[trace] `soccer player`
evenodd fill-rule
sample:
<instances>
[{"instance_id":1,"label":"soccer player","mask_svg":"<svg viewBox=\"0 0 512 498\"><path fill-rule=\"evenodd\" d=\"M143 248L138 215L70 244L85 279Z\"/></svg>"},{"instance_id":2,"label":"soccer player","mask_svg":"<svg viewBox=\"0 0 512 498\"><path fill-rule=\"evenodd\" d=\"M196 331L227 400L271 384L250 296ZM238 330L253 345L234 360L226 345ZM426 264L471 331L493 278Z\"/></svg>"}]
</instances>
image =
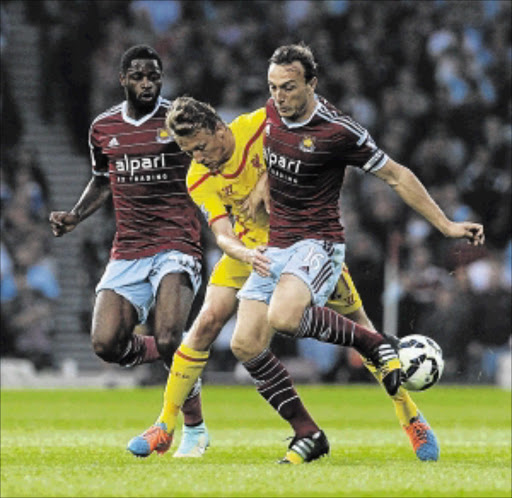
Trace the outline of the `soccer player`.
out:
<instances>
[{"instance_id":1,"label":"soccer player","mask_svg":"<svg viewBox=\"0 0 512 498\"><path fill-rule=\"evenodd\" d=\"M218 244L226 252L213 270L202 310L188 335L176 353L164 396L164 407L154 426L140 436L133 438L127 448L138 456L148 456L162 440L170 445L179 407L190 387L206 363L209 348L225 323L236 311L236 291L241 288L253 267L263 274L268 274L268 259L264 255L260 246L268 241L268 222L265 214L256 210L254 198L261 199L267 192L264 188L266 177L263 161L263 141L266 113L263 109L241 116L227 126L210 106L188 97L182 97L175 100L168 116L167 122L179 145L194 157L187 179L191 196L207 215ZM361 324L373 329L345 265L329 306ZM304 408L291 382L285 379L289 392L295 398L285 410L280 410L281 397L264 394L264 387L260 391L284 418L290 421L298 437L319 431L308 415L308 425L296 423L295 419L300 413L304 419ZM417 409L405 390L401 389L393 398L398 416L408 426L420 424ZM260 342L268 346L270 332L266 331L254 339L257 348ZM281 363L272 355L273 372L287 375ZM229 219L234 217L234 227Z\"/></svg>"},{"instance_id":2,"label":"soccer player","mask_svg":"<svg viewBox=\"0 0 512 498\"><path fill-rule=\"evenodd\" d=\"M111 197L115 209L116 229L109 262L97 287L92 324L92 345L95 353L105 361L128 367L161 359L169 366L186 324L193 299L201 284L201 270L200 223L198 210L187 192L185 179L190 160L180 149L166 130L164 117L171 103L160 96L162 83L162 62L157 52L149 46L137 45L127 50L121 58L120 83L124 90L126 100L102 113L91 124L89 138L92 166L92 177L78 201L70 211L59 211L50 213L50 223L54 235L59 237L69 232L98 209ZM201 385L197 381L182 409L185 423L182 443L185 453L207 446L208 439L202 415L199 391ZM155 324L154 337L134 333L135 326L146 321L150 309L154 304Z\"/></svg>"},{"instance_id":3,"label":"soccer player","mask_svg":"<svg viewBox=\"0 0 512 498\"><path fill-rule=\"evenodd\" d=\"M389 158L374 142L367 130L316 93L317 67L311 50L303 44L280 46L271 57L268 72L268 83L271 96L266 106L267 117L264 144L270 191L269 242L265 254L272 262L270 275L265 277L254 270L239 293L240 305L232 343L235 349L242 347L245 337L256 334L261 330L261 323L267 321L274 330L293 337L312 337L323 342L352 346L366 357L364 350L369 341L367 334L358 339L359 325L347 326L347 320L337 312L324 306L340 275L344 258L344 230L340 222L339 197L345 169L349 166L359 167L389 184L406 203L424 217L446 237L465 238L474 245L484 244L484 226L470 222L454 222L448 219L412 171ZM305 441L292 440L286 459L294 460L316 450L318 441L311 438ZM244 364L257 381L268 360L268 349L250 352L255 355ZM399 366L384 362L381 366L382 380L389 394L394 395L400 385L385 382ZM417 456L423 459L437 459L438 445L422 445L426 452ZM393 351L387 351L383 356L392 362ZM433 437L433 432L426 430L427 439ZM424 430L428 423L420 417Z\"/></svg>"}]
</instances>

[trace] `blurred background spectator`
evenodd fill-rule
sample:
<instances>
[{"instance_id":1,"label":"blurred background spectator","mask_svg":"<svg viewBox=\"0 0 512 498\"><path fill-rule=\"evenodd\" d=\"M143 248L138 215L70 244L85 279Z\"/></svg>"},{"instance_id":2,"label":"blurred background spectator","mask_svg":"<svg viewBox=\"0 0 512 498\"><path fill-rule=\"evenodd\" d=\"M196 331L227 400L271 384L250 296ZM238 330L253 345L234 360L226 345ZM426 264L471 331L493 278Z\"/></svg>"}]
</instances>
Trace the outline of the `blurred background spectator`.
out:
<instances>
[{"instance_id":1,"label":"blurred background spectator","mask_svg":"<svg viewBox=\"0 0 512 498\"><path fill-rule=\"evenodd\" d=\"M12 355L30 359L37 369L54 367L52 347L52 338L54 331L55 302L60 297L60 287L54 261L50 253L50 234L47 228L50 200L48 187L45 176L38 162L38 154L36 150L20 146L7 152L2 161L1 194L2 207L1 216L2 239L1 254L2 355Z\"/></svg>"},{"instance_id":2,"label":"blurred background spectator","mask_svg":"<svg viewBox=\"0 0 512 498\"><path fill-rule=\"evenodd\" d=\"M401 336L416 332L432 336L443 346L447 360L447 376L454 381L494 380L496 355L510 347L511 171L511 3L507 0L445 1L352 1L348 0L226 1L61 1L23 1L26 20L39 28L41 73L32 75L45 87L40 108L42 120L63 120L67 123L76 153L87 156L87 130L92 118L124 97L118 83L119 57L132 44L148 43L161 53L165 69L163 95L171 99L184 92L217 107L226 120L263 105L268 97L265 77L268 59L278 45L304 40L313 48L319 63L319 92L368 127L377 143L393 158L414 170L449 216L456 220L470 219L485 224L487 239L483 250L445 239L397 198L382 182L349 167L342 196L342 218L347 230L347 262L369 315L378 329L383 326L385 269L391 234L399 234L399 274L395 286L399 316L397 334ZM49 256L45 221L49 206L60 209L60 204L49 199L44 173L37 166L37 152L16 149L24 126L11 94L10 79L2 61L1 119L2 131L1 195L2 209L2 306L22 297L21 274L32 291L22 299L46 299L49 304L58 296L57 285L50 290L30 287L27 270ZM93 230L83 238L81 281L84 293L83 320L88 323L94 286L106 262L111 239L112 215L106 208L102 232ZM312 354L321 378L334 379L351 371L352 378L369 378L356 373L362 366L348 354L337 352L329 360L329 369ZM2 54L9 41L9 6L13 2L2 2ZM279 338L273 346L283 355L301 355L301 348ZM215 368L234 368L224 339L217 348L223 359L215 362ZM206 236L208 259L218 257L210 236ZM42 232L39 248L27 234ZM11 338L24 326L9 322ZM481 368L468 368L469 360L481 363ZM2 320L16 321L2 311Z\"/></svg>"}]
</instances>

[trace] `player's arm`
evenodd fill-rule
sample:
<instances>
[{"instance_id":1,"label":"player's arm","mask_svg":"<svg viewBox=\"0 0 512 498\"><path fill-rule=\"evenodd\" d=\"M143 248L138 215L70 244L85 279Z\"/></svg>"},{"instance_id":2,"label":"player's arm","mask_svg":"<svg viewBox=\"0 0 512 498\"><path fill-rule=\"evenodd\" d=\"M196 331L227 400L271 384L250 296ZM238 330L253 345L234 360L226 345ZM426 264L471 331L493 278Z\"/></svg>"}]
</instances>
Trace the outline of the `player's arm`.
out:
<instances>
[{"instance_id":1,"label":"player's arm","mask_svg":"<svg viewBox=\"0 0 512 498\"><path fill-rule=\"evenodd\" d=\"M58 211L50 213L49 219L52 231L55 236L59 237L73 230L82 221L98 210L109 197L111 193L108 175L108 157L104 154L99 142L98 136L100 135L93 122L89 131L89 140L88 142L90 151L93 175L76 204L71 211Z\"/></svg>"},{"instance_id":2,"label":"player's arm","mask_svg":"<svg viewBox=\"0 0 512 498\"><path fill-rule=\"evenodd\" d=\"M390 185L403 200L407 204L422 216L447 237L454 238L465 238L475 246L483 244L485 240L484 229L481 224L470 222L454 222L448 219L442 210L432 198L424 186L414 173L408 168L390 159L389 158L383 167L374 172L375 175Z\"/></svg>"},{"instance_id":3,"label":"player's arm","mask_svg":"<svg viewBox=\"0 0 512 498\"><path fill-rule=\"evenodd\" d=\"M259 209L264 208L267 214L269 213L269 208L270 202L268 182L268 176L267 172L264 172L241 206L239 210L255 221Z\"/></svg>"},{"instance_id":4,"label":"player's arm","mask_svg":"<svg viewBox=\"0 0 512 498\"><path fill-rule=\"evenodd\" d=\"M55 211L50 213L49 219L52 231L55 236L59 237L71 231L82 221L99 209L110 196L111 192L108 177L94 175L87 185L79 199L71 211Z\"/></svg>"},{"instance_id":5,"label":"player's arm","mask_svg":"<svg viewBox=\"0 0 512 498\"><path fill-rule=\"evenodd\" d=\"M217 244L221 249L225 253L231 257L238 260L251 265L257 273L263 276L270 276L269 268L270 260L265 256L263 245L253 249L247 248L243 242L237 237L233 230L231 222L228 217L222 217L215 220L210 226L215 236Z\"/></svg>"}]
</instances>

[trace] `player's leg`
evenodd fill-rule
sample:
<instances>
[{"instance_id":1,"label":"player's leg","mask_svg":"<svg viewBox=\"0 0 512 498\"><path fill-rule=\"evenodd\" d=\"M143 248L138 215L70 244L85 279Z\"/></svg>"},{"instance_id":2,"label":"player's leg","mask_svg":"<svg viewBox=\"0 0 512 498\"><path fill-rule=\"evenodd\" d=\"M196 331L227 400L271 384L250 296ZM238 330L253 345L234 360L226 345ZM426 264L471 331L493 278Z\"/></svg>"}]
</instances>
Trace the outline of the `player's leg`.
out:
<instances>
[{"instance_id":1,"label":"player's leg","mask_svg":"<svg viewBox=\"0 0 512 498\"><path fill-rule=\"evenodd\" d=\"M204 303L196 319L181 345L175 354L171 371L164 396L164 405L159 420L165 423L167 427L171 427L176 405L180 403L194 379L199 379L208 359L210 347L219 334L223 327L235 312L237 306L236 289L211 285L207 289ZM200 457L209 445L209 437L207 429L203 422L193 424L189 422L187 412L191 409L190 403L196 399L189 395L181 408L185 416L185 423L182 433L182 438L174 457Z\"/></svg>"},{"instance_id":2,"label":"player's leg","mask_svg":"<svg viewBox=\"0 0 512 498\"><path fill-rule=\"evenodd\" d=\"M267 323L268 306L262 301L241 299L234 333L232 338L231 347L234 354L243 364L255 383L258 391L261 395L293 429L295 434L288 451L280 463L292 463L296 464L310 461L318 458L328 453L329 445L325 435L314 421L304 406L295 388L288 372L279 359L270 351L269 346L273 333Z\"/></svg>"},{"instance_id":3,"label":"player's leg","mask_svg":"<svg viewBox=\"0 0 512 498\"><path fill-rule=\"evenodd\" d=\"M377 334L379 333L375 328L372 322L367 315L360 296L354 283L347 266L343 263L342 272L335 288L326 305L331 309L371 331ZM372 363L362 356L365 367L369 370L376 379L382 385L379 372ZM412 417L417 415L414 404L410 405L406 403L404 407L403 415ZM398 392L393 396L389 396L393 399L402 399ZM399 414L399 418L402 422L403 417ZM402 387L398 391L405 391Z\"/></svg>"},{"instance_id":4,"label":"player's leg","mask_svg":"<svg viewBox=\"0 0 512 498\"><path fill-rule=\"evenodd\" d=\"M166 366L170 367L173 356L182 339L194 298L201 285L201 264L199 260L191 256L175 250L171 250L154 255L151 260L151 270L148 275L154 297L155 309L155 328L154 332L158 350Z\"/></svg>"},{"instance_id":5,"label":"player's leg","mask_svg":"<svg viewBox=\"0 0 512 498\"><path fill-rule=\"evenodd\" d=\"M323 244L317 241L307 240L298 243L286 250L293 253L283 269L269 305L269 322L272 327L282 333L300 338L311 337L324 342L353 347L360 353L371 360L381 373L385 388L391 394L395 394L400 384L400 364L397 353L389 339L366 328L323 306L333 291L341 273L345 246L341 244ZM299 302L289 296L299 296L299 294L306 296ZM305 300L309 294L309 303Z\"/></svg>"},{"instance_id":6,"label":"player's leg","mask_svg":"<svg viewBox=\"0 0 512 498\"><path fill-rule=\"evenodd\" d=\"M418 458L423 461L434 461L438 460L440 452L440 446L434 432L422 414L406 389L401 385L396 394L390 396L394 406L397 417L402 427L407 435L415 453ZM363 307L362 306L354 312L345 316L352 320L374 330L373 325L369 319ZM380 374L371 363L363 356L364 364L382 386Z\"/></svg>"},{"instance_id":7,"label":"player's leg","mask_svg":"<svg viewBox=\"0 0 512 498\"><path fill-rule=\"evenodd\" d=\"M182 339L182 331L185 330L194 296L194 291L188 273L169 273L163 277L158 287L155 309L155 335L158 348L162 358L169 369L175 353ZM187 434L191 444L199 457L205 450L209 443L208 433L203 419L201 399L201 385L200 378L196 378L185 394L185 398L181 405L184 421L184 428L182 432Z\"/></svg>"},{"instance_id":8,"label":"player's leg","mask_svg":"<svg viewBox=\"0 0 512 498\"><path fill-rule=\"evenodd\" d=\"M190 330L174 355L165 390L162 410L154 425L141 435L132 439L128 445L128 449L137 456L147 456L155 450L160 453L165 452L170 446L180 408L184 403L203 370L208 360L210 347L224 325L236 310L237 303L236 296L237 289L210 285L207 290L204 303ZM179 450L178 456L184 452Z\"/></svg>"},{"instance_id":9,"label":"player's leg","mask_svg":"<svg viewBox=\"0 0 512 498\"><path fill-rule=\"evenodd\" d=\"M401 385L396 394L390 396L394 406L396 414L401 425L408 436L416 454L421 460L437 460L439 453L439 447L436 437L426 421L419 412L417 407L407 390ZM360 297L347 267L343 264L343 269L335 290L328 301L327 306L357 323L378 333L365 311ZM371 362L363 357L363 363L382 386L380 374Z\"/></svg>"},{"instance_id":10,"label":"player's leg","mask_svg":"<svg viewBox=\"0 0 512 498\"><path fill-rule=\"evenodd\" d=\"M154 338L134 333L135 325L146 322L150 307L153 302L153 291L147 277L151 270L152 258L143 258L136 260L111 260L108 264L102 277L96 288L96 297L93 314L91 337L94 352L105 361L129 367L158 359L159 355Z\"/></svg>"},{"instance_id":11,"label":"player's leg","mask_svg":"<svg viewBox=\"0 0 512 498\"><path fill-rule=\"evenodd\" d=\"M181 341L187 322L194 296L194 291L187 273L169 273L162 278L159 285L155 302L155 328L154 332L158 350L166 366L170 368L173 356ZM189 390L188 396L183 404L182 409L185 424L191 426L198 426L203 423L199 381L193 389Z\"/></svg>"},{"instance_id":12,"label":"player's leg","mask_svg":"<svg viewBox=\"0 0 512 498\"><path fill-rule=\"evenodd\" d=\"M181 341L183 332L185 330L194 298L201 285L201 265L200 261L191 256L175 250L171 250L155 255L152 260L152 269L149 276L155 298L155 328L154 333L159 352L167 368L169 368L174 354ZM198 426L203 423L200 393L200 380L198 379L188 395L182 406L185 424L192 426Z\"/></svg>"},{"instance_id":13,"label":"player's leg","mask_svg":"<svg viewBox=\"0 0 512 498\"><path fill-rule=\"evenodd\" d=\"M155 309L154 332L157 347L161 358L168 368L170 366L173 355L181 341L183 332L186 328L187 321L191 308L194 297L194 292L188 275L184 273L169 273L163 277L159 285L155 301Z\"/></svg>"},{"instance_id":14,"label":"player's leg","mask_svg":"<svg viewBox=\"0 0 512 498\"><path fill-rule=\"evenodd\" d=\"M98 292L96 298L93 312L91 336L92 346L95 353L106 362L119 364L123 366L131 366L156 360L159 356L153 337L142 336L133 332L140 319L134 306L125 298L113 290L105 289Z\"/></svg>"},{"instance_id":15,"label":"player's leg","mask_svg":"<svg viewBox=\"0 0 512 498\"><path fill-rule=\"evenodd\" d=\"M251 271L250 266L223 255L213 270L203 305L191 328L173 357L173 362L165 390L163 407L155 425L143 434L130 442L128 449L140 456L147 456L153 449L154 445L146 451L149 446L142 444L144 455L137 454L140 438L144 439L147 432L152 432L154 441L160 436L168 439L174 429L179 408L184 402L207 362L211 345L218 335L223 327L235 312L238 304L236 297L237 290L242 287ZM191 431L185 426L182 436L182 441L174 456L200 456L201 452L197 446L191 445L189 436ZM201 441L201 425L196 430L192 429L198 437L196 441ZM132 441L136 446L132 447ZM162 430L162 425L166 430Z\"/></svg>"}]
</instances>

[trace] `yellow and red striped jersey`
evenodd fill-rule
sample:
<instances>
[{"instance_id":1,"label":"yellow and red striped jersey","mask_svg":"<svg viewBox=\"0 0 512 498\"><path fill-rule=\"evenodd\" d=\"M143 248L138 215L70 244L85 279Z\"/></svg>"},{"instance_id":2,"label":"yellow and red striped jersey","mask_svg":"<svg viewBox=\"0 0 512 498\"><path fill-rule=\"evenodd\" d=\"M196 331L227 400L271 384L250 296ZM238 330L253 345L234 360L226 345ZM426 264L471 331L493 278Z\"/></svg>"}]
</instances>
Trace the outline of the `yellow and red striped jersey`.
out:
<instances>
[{"instance_id":1,"label":"yellow and red striped jersey","mask_svg":"<svg viewBox=\"0 0 512 498\"><path fill-rule=\"evenodd\" d=\"M266 118L266 112L263 107L251 113L244 114L236 118L229 126L234 135L236 144L234 152L231 157L223 166L221 172L213 172L202 164L192 161L187 176L187 185L189 193L194 201L207 217L209 225L220 218L231 216L234 222L234 231L247 247L255 247L262 244L266 244L268 239L268 219L263 213L254 221L240 212L240 206L254 187L258 180L265 171L265 163L263 157L263 140Z\"/></svg>"}]
</instances>

